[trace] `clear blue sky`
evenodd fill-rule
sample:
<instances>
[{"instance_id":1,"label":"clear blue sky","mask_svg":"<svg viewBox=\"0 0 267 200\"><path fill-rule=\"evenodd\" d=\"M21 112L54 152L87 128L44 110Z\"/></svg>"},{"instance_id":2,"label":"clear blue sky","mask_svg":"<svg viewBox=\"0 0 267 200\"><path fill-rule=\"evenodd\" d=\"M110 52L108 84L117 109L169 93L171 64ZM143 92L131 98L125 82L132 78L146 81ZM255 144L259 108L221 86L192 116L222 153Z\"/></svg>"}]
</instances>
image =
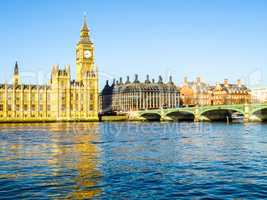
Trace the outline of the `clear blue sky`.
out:
<instances>
[{"instance_id":1,"label":"clear blue sky","mask_svg":"<svg viewBox=\"0 0 267 200\"><path fill-rule=\"evenodd\" d=\"M73 76L75 79L75 46L78 40L84 12L86 12L91 31L91 36L96 48L96 62L101 72L101 86L107 77L111 78L130 75L132 79L136 72L144 79L147 73L156 78L161 73L165 79L171 73L175 82L180 83L185 75L192 79L199 76L212 83L228 78L233 81L239 78L246 79L258 79L262 77L261 83L266 83L267 67L267 1L263 0L139 0L71 0L66 1L54 0L39 1L35 0L2 0L0 7L0 23L1 27L0 36L0 82L10 81L15 61L19 62L20 70L24 75L24 82L46 82L50 73L51 65L56 64L63 65L70 64Z\"/></svg>"}]
</instances>

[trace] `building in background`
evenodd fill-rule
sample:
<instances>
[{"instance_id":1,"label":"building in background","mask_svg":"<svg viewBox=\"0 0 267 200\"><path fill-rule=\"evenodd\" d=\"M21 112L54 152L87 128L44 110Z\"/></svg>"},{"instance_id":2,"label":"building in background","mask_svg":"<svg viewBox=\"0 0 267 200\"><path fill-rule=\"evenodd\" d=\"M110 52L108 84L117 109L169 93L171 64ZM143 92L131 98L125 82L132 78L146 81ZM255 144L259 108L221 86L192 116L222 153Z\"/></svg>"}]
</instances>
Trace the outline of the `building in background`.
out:
<instances>
[{"instance_id":1,"label":"building in background","mask_svg":"<svg viewBox=\"0 0 267 200\"><path fill-rule=\"evenodd\" d=\"M256 87L257 88L253 88L251 91L252 99L252 103L267 103L267 87Z\"/></svg>"},{"instance_id":2,"label":"building in background","mask_svg":"<svg viewBox=\"0 0 267 200\"><path fill-rule=\"evenodd\" d=\"M101 103L101 113L112 112L124 112L141 110L152 109L170 108L174 108L179 106L179 92L176 86L173 82L171 76L168 82L164 83L162 78L160 75L158 81L153 80L155 79L150 80L148 74L144 82L140 82L136 74L133 82L131 82L129 77L129 75L124 83L121 77L119 81L114 80L111 86L106 81L106 84L100 95Z\"/></svg>"},{"instance_id":3,"label":"building in background","mask_svg":"<svg viewBox=\"0 0 267 200\"><path fill-rule=\"evenodd\" d=\"M113 85L109 85L108 79L107 81L106 79L106 83L102 91L101 91L99 100L101 101L99 102L100 108L100 112L106 114L114 114L112 107L113 90L115 85L115 79L112 84Z\"/></svg>"},{"instance_id":4,"label":"building in background","mask_svg":"<svg viewBox=\"0 0 267 200\"><path fill-rule=\"evenodd\" d=\"M0 121L36 121L73 120L98 120L98 72L94 64L94 47L89 36L89 30L85 19L80 34L80 39L76 48L76 56L77 78L76 80L71 80L70 70L70 66L66 66L63 70L57 66L53 66L51 74L51 79L47 85L30 85L22 84L19 74L19 68L17 62L15 65L12 84L0 84Z\"/></svg>"},{"instance_id":5,"label":"building in background","mask_svg":"<svg viewBox=\"0 0 267 200\"><path fill-rule=\"evenodd\" d=\"M212 105L222 105L239 104L243 104L250 103L251 101L251 90L241 83L241 80L236 80L238 81L234 84L229 83L228 79L225 79L223 83L218 83L213 87L212 94Z\"/></svg>"},{"instance_id":6,"label":"building in background","mask_svg":"<svg viewBox=\"0 0 267 200\"><path fill-rule=\"evenodd\" d=\"M203 82L199 76L196 80L197 81L188 81L187 76L186 78L185 76L184 81L180 88L180 99L181 105L186 106L206 105L210 105L211 103L211 90L212 92L211 86L210 86L206 83L204 81Z\"/></svg>"},{"instance_id":7,"label":"building in background","mask_svg":"<svg viewBox=\"0 0 267 200\"><path fill-rule=\"evenodd\" d=\"M252 102L251 101L251 91L244 84L243 85L239 79L236 84L230 84L226 78L223 83L216 83L216 85L209 85L203 81L198 77L196 81L189 82L186 77L184 80L184 83L181 85L180 90L181 106L194 106L217 105L240 104L248 103Z\"/></svg>"}]
</instances>

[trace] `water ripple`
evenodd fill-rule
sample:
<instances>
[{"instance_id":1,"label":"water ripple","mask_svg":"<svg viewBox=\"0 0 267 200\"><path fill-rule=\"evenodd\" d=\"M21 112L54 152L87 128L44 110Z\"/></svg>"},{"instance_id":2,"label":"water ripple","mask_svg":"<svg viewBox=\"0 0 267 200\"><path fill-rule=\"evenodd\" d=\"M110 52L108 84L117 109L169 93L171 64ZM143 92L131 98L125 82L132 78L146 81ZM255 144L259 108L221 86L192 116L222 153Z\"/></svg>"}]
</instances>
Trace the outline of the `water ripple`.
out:
<instances>
[{"instance_id":1,"label":"water ripple","mask_svg":"<svg viewBox=\"0 0 267 200\"><path fill-rule=\"evenodd\" d=\"M132 123L87 123L29 124L0 124L0 199L151 199L265 199L267 195L267 124L232 124L228 125L221 123Z\"/></svg>"}]
</instances>

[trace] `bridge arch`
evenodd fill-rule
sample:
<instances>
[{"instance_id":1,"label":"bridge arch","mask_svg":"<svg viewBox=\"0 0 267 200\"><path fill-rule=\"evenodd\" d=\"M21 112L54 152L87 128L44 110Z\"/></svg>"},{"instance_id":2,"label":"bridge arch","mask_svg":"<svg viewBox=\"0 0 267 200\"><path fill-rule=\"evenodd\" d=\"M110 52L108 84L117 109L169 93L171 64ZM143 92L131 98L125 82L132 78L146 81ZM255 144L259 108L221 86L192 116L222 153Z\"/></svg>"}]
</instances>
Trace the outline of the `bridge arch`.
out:
<instances>
[{"instance_id":1,"label":"bridge arch","mask_svg":"<svg viewBox=\"0 0 267 200\"><path fill-rule=\"evenodd\" d=\"M233 107L212 107L214 108L209 108L201 111L200 114L201 118L205 120L212 121L232 121L233 117L233 113L236 113L237 115L237 117L242 117L244 116L244 112L242 109Z\"/></svg>"},{"instance_id":2,"label":"bridge arch","mask_svg":"<svg viewBox=\"0 0 267 200\"><path fill-rule=\"evenodd\" d=\"M257 107L251 110L250 115L251 116L253 120L258 121L256 120L263 121L267 121L267 105L265 105L263 106Z\"/></svg>"},{"instance_id":3,"label":"bridge arch","mask_svg":"<svg viewBox=\"0 0 267 200\"><path fill-rule=\"evenodd\" d=\"M160 121L161 117L161 115L159 113L155 112L143 112L145 113L141 113L140 116L141 117L148 121Z\"/></svg>"},{"instance_id":4,"label":"bridge arch","mask_svg":"<svg viewBox=\"0 0 267 200\"><path fill-rule=\"evenodd\" d=\"M234 106L228 106L230 105L226 106L222 105L223 106L210 106L201 110L200 114L202 115L204 113L209 111L220 110L228 110L238 112L242 114L244 114L244 109L242 107L238 106L239 107L232 105Z\"/></svg>"},{"instance_id":5,"label":"bridge arch","mask_svg":"<svg viewBox=\"0 0 267 200\"><path fill-rule=\"evenodd\" d=\"M194 121L195 117L194 113L192 111L180 110L173 110L175 111L170 111L165 114L166 116L170 118L174 121Z\"/></svg>"},{"instance_id":6,"label":"bridge arch","mask_svg":"<svg viewBox=\"0 0 267 200\"><path fill-rule=\"evenodd\" d=\"M256 112L267 109L267 105L265 105L263 106L257 107L251 110L251 112L250 112L252 115Z\"/></svg>"}]
</instances>

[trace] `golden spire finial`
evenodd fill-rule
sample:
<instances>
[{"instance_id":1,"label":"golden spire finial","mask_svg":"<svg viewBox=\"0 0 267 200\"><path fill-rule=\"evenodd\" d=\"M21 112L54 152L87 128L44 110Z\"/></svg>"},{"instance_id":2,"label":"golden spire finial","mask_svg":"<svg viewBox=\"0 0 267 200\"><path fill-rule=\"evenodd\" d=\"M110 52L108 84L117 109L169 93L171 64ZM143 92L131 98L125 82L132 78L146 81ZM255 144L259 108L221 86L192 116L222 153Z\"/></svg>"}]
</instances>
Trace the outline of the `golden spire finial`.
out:
<instances>
[{"instance_id":1,"label":"golden spire finial","mask_svg":"<svg viewBox=\"0 0 267 200\"><path fill-rule=\"evenodd\" d=\"M83 24L82 31L89 31L87 23L87 15L85 11L84 13L84 20Z\"/></svg>"},{"instance_id":2,"label":"golden spire finial","mask_svg":"<svg viewBox=\"0 0 267 200\"><path fill-rule=\"evenodd\" d=\"M86 13L84 13L84 20L82 28L80 32L80 41L78 42L83 43L91 43L89 37L89 29L87 24L87 20Z\"/></svg>"}]
</instances>

